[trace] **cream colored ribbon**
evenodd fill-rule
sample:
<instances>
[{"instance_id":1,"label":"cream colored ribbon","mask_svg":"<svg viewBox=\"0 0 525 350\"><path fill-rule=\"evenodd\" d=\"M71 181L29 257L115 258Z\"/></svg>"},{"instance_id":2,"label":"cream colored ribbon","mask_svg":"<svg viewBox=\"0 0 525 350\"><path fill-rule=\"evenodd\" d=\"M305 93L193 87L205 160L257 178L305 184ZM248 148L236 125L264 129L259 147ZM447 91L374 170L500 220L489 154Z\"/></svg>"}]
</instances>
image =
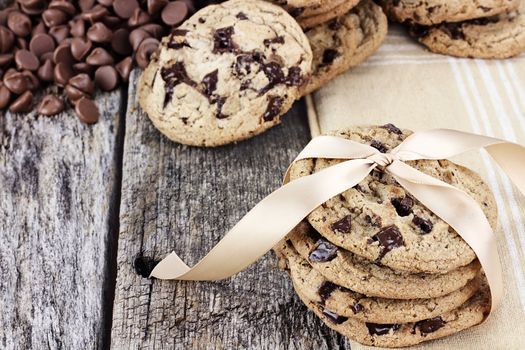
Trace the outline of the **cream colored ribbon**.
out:
<instances>
[{"instance_id":1,"label":"cream colored ribbon","mask_svg":"<svg viewBox=\"0 0 525 350\"><path fill-rule=\"evenodd\" d=\"M472 150L484 148L503 169L521 192L525 195L525 148L503 140L454 130L438 129L414 133L389 153L382 153L370 146L334 136L321 136L313 138L294 161L311 158L343 159L347 160L311 175L289 182L289 169L285 176L284 185L266 197L244 216L207 255L191 269L173 252L154 267L151 276L161 279L194 280L217 280L227 278L246 268L267 252L312 211L326 201L361 182L372 170L379 166L389 173L413 196L457 231L460 236L472 247L485 271L492 295L492 309L498 305L503 295L502 273L494 235L491 227L479 204L463 191L410 167L404 161L423 159L445 159Z\"/></svg>"}]
</instances>

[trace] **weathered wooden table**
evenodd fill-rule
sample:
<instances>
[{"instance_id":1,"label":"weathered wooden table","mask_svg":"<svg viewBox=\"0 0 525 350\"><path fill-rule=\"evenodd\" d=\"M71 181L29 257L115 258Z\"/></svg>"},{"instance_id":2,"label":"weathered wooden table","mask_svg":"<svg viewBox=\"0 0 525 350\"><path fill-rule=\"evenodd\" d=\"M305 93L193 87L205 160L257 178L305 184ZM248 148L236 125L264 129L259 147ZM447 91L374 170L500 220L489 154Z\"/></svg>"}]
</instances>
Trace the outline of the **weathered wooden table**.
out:
<instances>
[{"instance_id":1,"label":"weathered wooden table","mask_svg":"<svg viewBox=\"0 0 525 350\"><path fill-rule=\"evenodd\" d=\"M298 102L284 119L283 124L251 140L215 149L192 148L171 142L160 134L139 109L135 97L135 85L139 75L135 72L127 89L97 96L97 104L103 113L100 122L93 126L82 125L70 111L52 118L29 115L1 115L0 121L0 349L86 349L101 348L128 349L312 349L351 348L346 340L320 323L295 296L288 277L277 269L275 256L271 252L247 270L226 281L201 283L151 280L141 276L151 263L175 250L190 264L195 263L256 203L279 186L283 172L297 153L310 139L303 102Z\"/></svg>"}]
</instances>

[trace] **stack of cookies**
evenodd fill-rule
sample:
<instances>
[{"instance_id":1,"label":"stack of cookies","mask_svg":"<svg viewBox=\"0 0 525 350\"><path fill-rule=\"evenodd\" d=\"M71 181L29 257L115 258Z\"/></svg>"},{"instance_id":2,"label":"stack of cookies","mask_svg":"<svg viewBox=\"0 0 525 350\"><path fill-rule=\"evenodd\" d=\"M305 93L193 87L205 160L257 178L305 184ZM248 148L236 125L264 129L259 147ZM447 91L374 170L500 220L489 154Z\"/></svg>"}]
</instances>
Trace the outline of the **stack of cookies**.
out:
<instances>
[{"instance_id":1,"label":"stack of cookies","mask_svg":"<svg viewBox=\"0 0 525 350\"><path fill-rule=\"evenodd\" d=\"M481 323L490 309L490 293L483 273L472 249L452 228L404 190L392 177L377 167L361 183L326 202L315 210L302 222L275 248L282 267L288 270L298 296L327 326L346 336L363 344L386 347L403 347L453 334ZM466 192L479 203L493 228L497 221L496 205L489 189L477 174L448 160L421 160L407 163L415 168ZM400 144L411 132L390 124L380 127L355 127L332 134L372 146L382 152L386 152ZM297 162L291 167L291 178L296 179L314 173L341 162L340 160L310 159Z\"/></svg>"},{"instance_id":2,"label":"stack of cookies","mask_svg":"<svg viewBox=\"0 0 525 350\"><path fill-rule=\"evenodd\" d=\"M525 0L484 0L480 1L464 0L460 1L436 0L415 1L411 0L379 0L379 2L390 19L394 21L405 23L409 26L411 35L433 52L461 57L480 58L506 58L518 55L525 51Z\"/></svg>"}]
</instances>

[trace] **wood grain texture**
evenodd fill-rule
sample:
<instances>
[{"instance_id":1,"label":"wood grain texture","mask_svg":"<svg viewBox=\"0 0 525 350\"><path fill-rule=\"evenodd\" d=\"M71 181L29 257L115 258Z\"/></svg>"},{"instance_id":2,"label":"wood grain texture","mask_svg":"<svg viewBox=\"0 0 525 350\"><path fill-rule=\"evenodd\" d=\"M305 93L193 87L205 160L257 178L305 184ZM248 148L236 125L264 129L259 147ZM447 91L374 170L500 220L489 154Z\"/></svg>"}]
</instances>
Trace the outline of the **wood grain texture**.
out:
<instances>
[{"instance_id":1,"label":"wood grain texture","mask_svg":"<svg viewBox=\"0 0 525 350\"><path fill-rule=\"evenodd\" d=\"M55 117L42 117L33 113L0 116L0 349L93 349L101 347L103 337L105 297L105 286L113 222L111 216L118 204L119 123L121 106L121 92L97 95L97 104L102 112L100 122L92 127L82 124L71 109Z\"/></svg>"},{"instance_id":2,"label":"wood grain texture","mask_svg":"<svg viewBox=\"0 0 525 350\"><path fill-rule=\"evenodd\" d=\"M277 268L274 254L270 253L247 270L226 281L201 283L151 280L138 276L132 265L135 257L146 257L159 260L175 249L188 264L193 264L201 257L255 204L280 185L282 175L290 162L310 138L303 105L299 103L284 119L283 124L253 139L234 145L213 149L192 148L171 142L160 134L138 108L134 95L134 84L130 84L123 162L123 177L117 262L118 266L111 339L113 349L314 349L349 348L349 344L310 313L294 294L288 276Z\"/></svg>"}]
</instances>

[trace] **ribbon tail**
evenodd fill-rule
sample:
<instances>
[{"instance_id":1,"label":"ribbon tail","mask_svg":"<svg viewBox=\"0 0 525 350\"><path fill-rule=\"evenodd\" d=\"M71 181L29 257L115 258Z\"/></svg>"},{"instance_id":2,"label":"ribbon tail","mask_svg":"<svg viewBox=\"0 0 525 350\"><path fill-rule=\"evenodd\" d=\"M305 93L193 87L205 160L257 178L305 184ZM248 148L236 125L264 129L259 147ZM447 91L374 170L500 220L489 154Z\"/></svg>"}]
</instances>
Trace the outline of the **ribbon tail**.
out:
<instances>
[{"instance_id":1,"label":"ribbon tail","mask_svg":"<svg viewBox=\"0 0 525 350\"><path fill-rule=\"evenodd\" d=\"M193 267L189 268L174 252L157 264L150 275L160 279L195 280L218 280L227 278L241 271L257 260L274 246L282 239L302 220L312 211L324 202L361 182L376 166L372 161L365 159L356 159L346 161L309 176L303 177L286 184L272 193L260 202L241 219L206 256Z\"/></svg>"},{"instance_id":2,"label":"ribbon tail","mask_svg":"<svg viewBox=\"0 0 525 350\"><path fill-rule=\"evenodd\" d=\"M472 248L476 254L482 266L490 286L492 298L492 310L501 302L503 294L503 287L501 267L497 247L496 238L484 213L477 202L466 193L448 184L421 172L400 161L394 161L387 169L404 188L430 210L450 225Z\"/></svg>"},{"instance_id":3,"label":"ribbon tail","mask_svg":"<svg viewBox=\"0 0 525 350\"><path fill-rule=\"evenodd\" d=\"M504 171L518 189L525 195L525 147L512 143L501 143L495 144L486 147L487 151L496 162Z\"/></svg>"}]
</instances>

